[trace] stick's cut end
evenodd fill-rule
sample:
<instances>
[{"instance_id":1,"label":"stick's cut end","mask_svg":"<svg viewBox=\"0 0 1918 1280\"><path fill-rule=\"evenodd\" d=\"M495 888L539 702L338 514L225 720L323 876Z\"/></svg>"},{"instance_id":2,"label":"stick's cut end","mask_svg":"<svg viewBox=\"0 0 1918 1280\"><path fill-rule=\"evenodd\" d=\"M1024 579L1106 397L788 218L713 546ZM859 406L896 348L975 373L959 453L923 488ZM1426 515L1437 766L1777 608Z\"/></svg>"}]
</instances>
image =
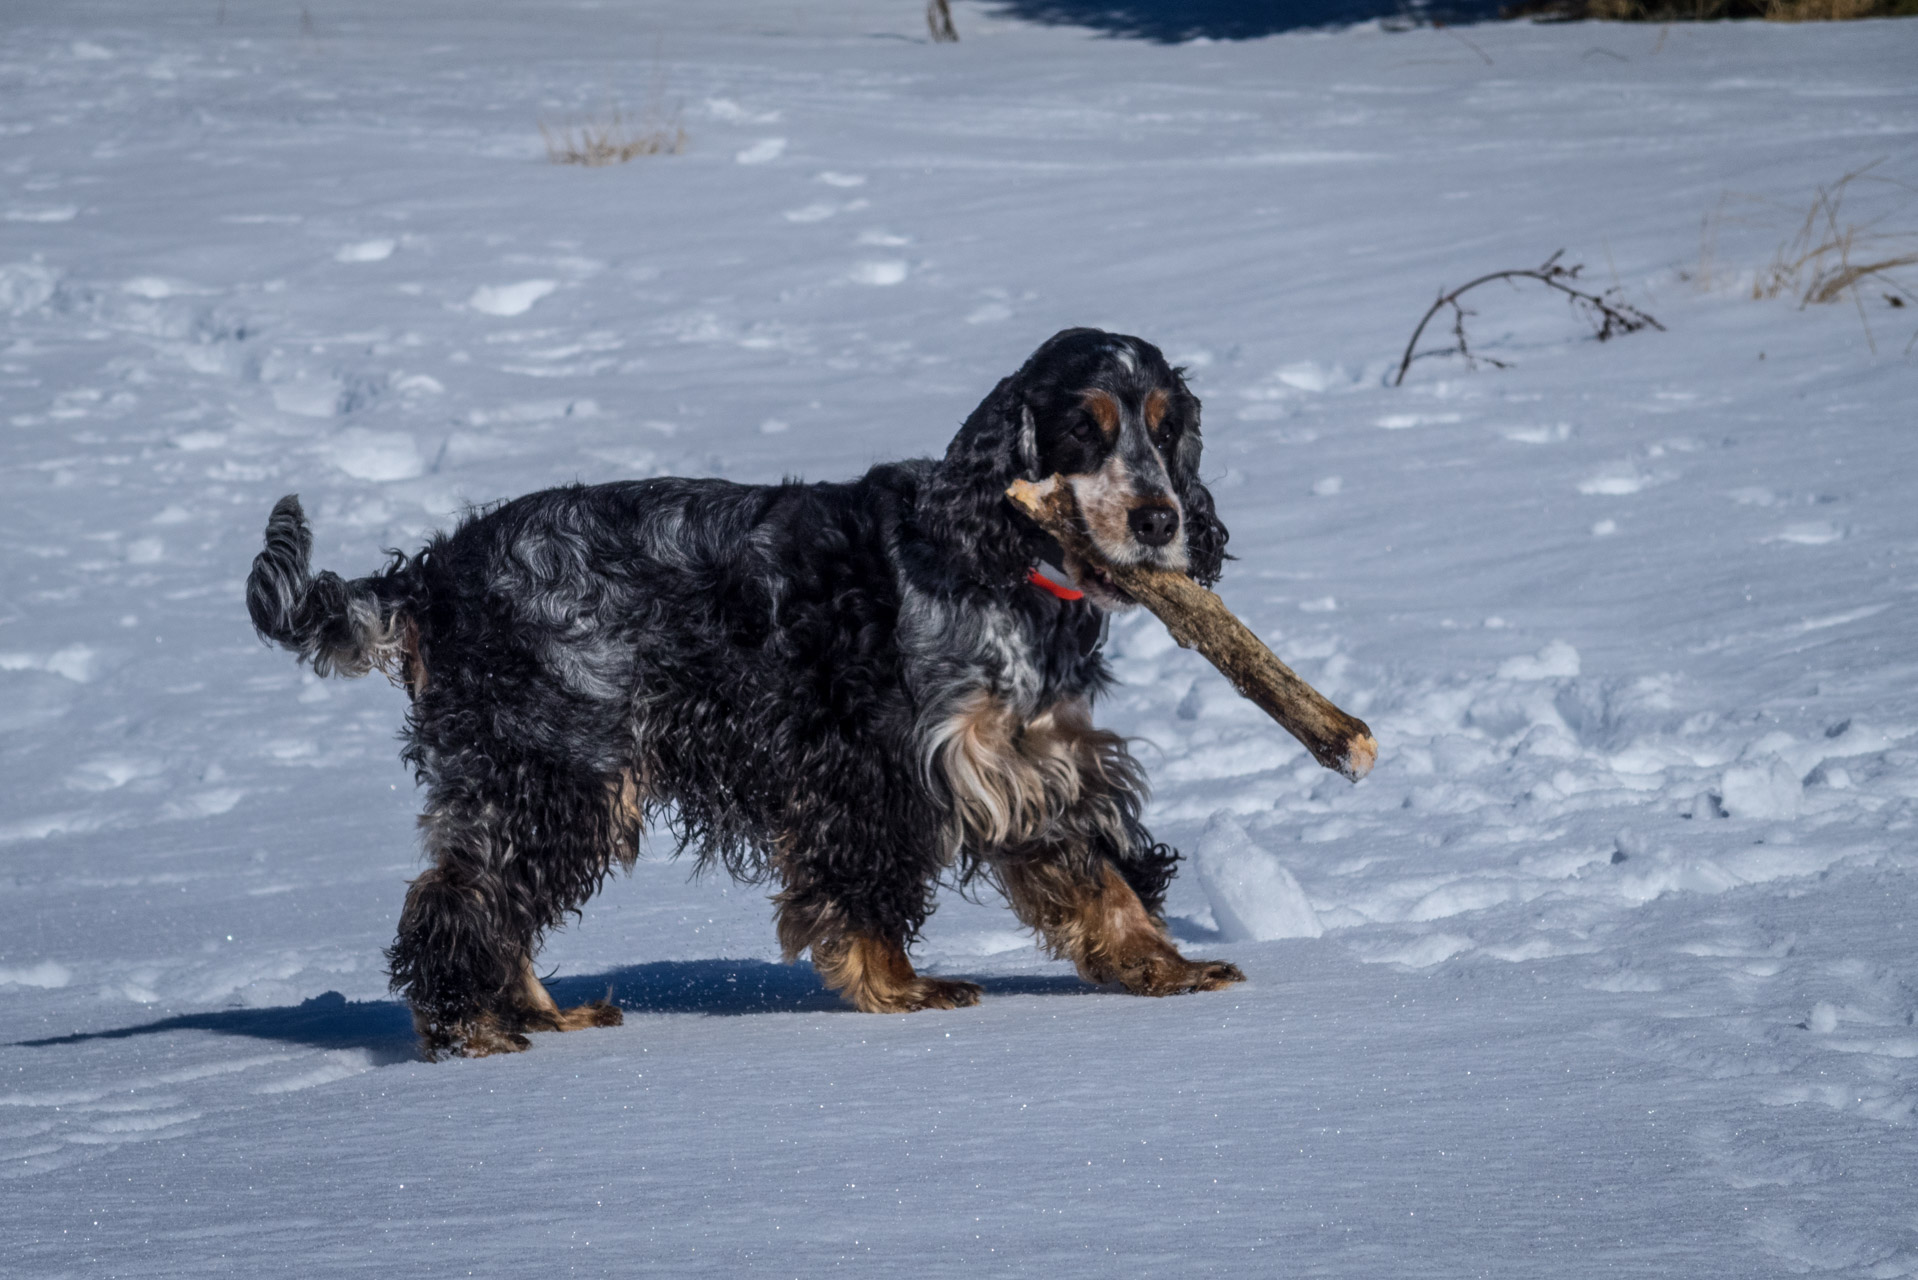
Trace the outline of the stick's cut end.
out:
<instances>
[{"instance_id":1,"label":"stick's cut end","mask_svg":"<svg viewBox=\"0 0 1918 1280\"><path fill-rule=\"evenodd\" d=\"M1378 751L1376 740L1368 734L1354 737L1349 740L1347 752L1338 771L1349 780L1356 783L1368 775L1376 762Z\"/></svg>"}]
</instances>

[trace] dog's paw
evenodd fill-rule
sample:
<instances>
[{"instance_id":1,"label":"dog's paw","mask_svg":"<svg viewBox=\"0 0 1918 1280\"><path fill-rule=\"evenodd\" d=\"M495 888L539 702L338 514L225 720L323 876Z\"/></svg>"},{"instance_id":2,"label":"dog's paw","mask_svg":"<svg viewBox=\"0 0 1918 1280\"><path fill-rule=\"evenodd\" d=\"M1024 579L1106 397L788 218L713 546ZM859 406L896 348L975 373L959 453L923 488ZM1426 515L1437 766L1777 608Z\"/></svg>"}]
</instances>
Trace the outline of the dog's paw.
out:
<instances>
[{"instance_id":1,"label":"dog's paw","mask_svg":"<svg viewBox=\"0 0 1918 1280\"><path fill-rule=\"evenodd\" d=\"M1111 974L1109 980L1118 982L1131 994L1159 997L1192 992L1218 990L1245 980L1245 975L1236 966L1226 962L1198 960L1187 960L1175 952L1168 954L1143 957Z\"/></svg>"},{"instance_id":2,"label":"dog's paw","mask_svg":"<svg viewBox=\"0 0 1918 1280\"><path fill-rule=\"evenodd\" d=\"M867 991L856 1003L863 1012L896 1013L969 1007L979 1003L984 990L979 985L960 980L916 976L906 982L877 991Z\"/></svg>"},{"instance_id":3,"label":"dog's paw","mask_svg":"<svg viewBox=\"0 0 1918 1280\"><path fill-rule=\"evenodd\" d=\"M451 1028L428 1043L428 1059L435 1061L454 1057L474 1058L523 1052L532 1046L526 1035L502 1027L492 1020L488 1019Z\"/></svg>"},{"instance_id":4,"label":"dog's paw","mask_svg":"<svg viewBox=\"0 0 1918 1280\"><path fill-rule=\"evenodd\" d=\"M917 977L912 985L917 989L914 1009L953 1009L977 1005L982 998L983 988L977 984L961 980Z\"/></svg>"},{"instance_id":5,"label":"dog's paw","mask_svg":"<svg viewBox=\"0 0 1918 1280\"><path fill-rule=\"evenodd\" d=\"M488 1028L471 1034L456 1048L459 1056L475 1058L500 1054L524 1052L530 1048L531 1042L524 1034Z\"/></svg>"},{"instance_id":6,"label":"dog's paw","mask_svg":"<svg viewBox=\"0 0 1918 1280\"><path fill-rule=\"evenodd\" d=\"M561 1010L559 1016L560 1030L577 1030L591 1028L617 1027L623 1025L623 1012L618 1006L608 1001L595 1001L584 1005Z\"/></svg>"},{"instance_id":7,"label":"dog's paw","mask_svg":"<svg viewBox=\"0 0 1918 1280\"><path fill-rule=\"evenodd\" d=\"M1246 976L1237 966L1227 962L1213 961L1189 962L1194 970L1191 985L1183 989L1193 991L1206 991L1219 990L1231 985L1246 981Z\"/></svg>"},{"instance_id":8,"label":"dog's paw","mask_svg":"<svg viewBox=\"0 0 1918 1280\"><path fill-rule=\"evenodd\" d=\"M556 1008L522 1010L519 1016L519 1030L526 1032L565 1032L602 1027L615 1027L623 1024L623 1011L609 1001L595 1001L590 1003L563 1009Z\"/></svg>"},{"instance_id":9,"label":"dog's paw","mask_svg":"<svg viewBox=\"0 0 1918 1280\"><path fill-rule=\"evenodd\" d=\"M461 1021L430 1021L416 1014L415 1025L420 1038L422 1054L427 1061L436 1062L452 1058L474 1058L527 1051L532 1043L520 1030L507 1025L494 1015L484 1015Z\"/></svg>"}]
</instances>

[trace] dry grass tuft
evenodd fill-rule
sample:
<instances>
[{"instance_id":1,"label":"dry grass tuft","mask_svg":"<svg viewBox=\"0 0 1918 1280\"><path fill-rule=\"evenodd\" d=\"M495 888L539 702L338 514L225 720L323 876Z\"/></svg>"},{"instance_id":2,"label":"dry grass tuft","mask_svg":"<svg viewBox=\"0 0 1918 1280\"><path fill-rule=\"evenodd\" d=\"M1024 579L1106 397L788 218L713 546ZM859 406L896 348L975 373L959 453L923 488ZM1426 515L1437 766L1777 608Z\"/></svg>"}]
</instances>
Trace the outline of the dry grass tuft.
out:
<instances>
[{"instance_id":1,"label":"dry grass tuft","mask_svg":"<svg viewBox=\"0 0 1918 1280\"><path fill-rule=\"evenodd\" d=\"M677 116L662 124L630 126L616 107L608 115L582 122L570 122L552 127L541 121L539 128L551 163L602 166L624 163L642 155L680 154L686 146L687 135Z\"/></svg>"},{"instance_id":2,"label":"dry grass tuft","mask_svg":"<svg viewBox=\"0 0 1918 1280\"><path fill-rule=\"evenodd\" d=\"M1843 203L1852 184L1869 178L1875 163L1846 174L1830 186L1819 188L1795 235L1778 249L1771 264L1754 281L1752 296L1757 299L1794 296L1801 306L1828 304L1849 298L1861 307L1860 286L1868 281L1911 303L1918 297L1889 273L1918 264L1918 233L1881 231L1882 218L1860 223L1846 219Z\"/></svg>"},{"instance_id":3,"label":"dry grass tuft","mask_svg":"<svg viewBox=\"0 0 1918 1280\"><path fill-rule=\"evenodd\" d=\"M1764 16L1767 20L1780 22L1837 21L1873 18L1918 16L1918 4L1910 0L1768 0Z\"/></svg>"},{"instance_id":4,"label":"dry grass tuft","mask_svg":"<svg viewBox=\"0 0 1918 1280\"><path fill-rule=\"evenodd\" d=\"M1882 160L1845 174L1829 186L1821 186L1798 222L1797 230L1774 252L1771 262L1749 278L1748 295L1755 300L1789 298L1803 308L1849 301L1856 308L1873 352L1877 351L1867 310L1882 304L1898 310L1918 303L1918 289L1907 278L1918 275L1918 230L1885 230L1885 221L1911 204L1908 198L1888 211L1860 221L1847 212L1847 199L1864 183L1896 195L1915 191L1910 185L1873 174ZM1694 279L1708 290L1718 282L1717 243L1722 226L1734 220L1725 213L1730 196L1705 220L1700 265Z\"/></svg>"},{"instance_id":5,"label":"dry grass tuft","mask_svg":"<svg viewBox=\"0 0 1918 1280\"><path fill-rule=\"evenodd\" d=\"M682 154L689 138L681 122L681 109L677 104L667 108L668 79L663 37L655 41L645 112L637 126L628 122L617 105L610 103L604 111L582 122L569 121L553 127L541 121L539 127L550 163L599 167L625 163L639 156Z\"/></svg>"}]
</instances>

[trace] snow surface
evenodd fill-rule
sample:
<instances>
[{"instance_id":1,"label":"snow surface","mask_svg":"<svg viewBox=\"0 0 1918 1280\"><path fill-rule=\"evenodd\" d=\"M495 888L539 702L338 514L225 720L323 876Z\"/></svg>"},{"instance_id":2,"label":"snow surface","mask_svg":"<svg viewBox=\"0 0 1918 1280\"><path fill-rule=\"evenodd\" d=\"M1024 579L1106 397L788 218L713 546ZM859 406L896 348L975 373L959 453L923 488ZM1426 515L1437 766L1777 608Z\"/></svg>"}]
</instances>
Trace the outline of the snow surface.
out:
<instances>
[{"instance_id":1,"label":"snow surface","mask_svg":"<svg viewBox=\"0 0 1918 1280\"><path fill-rule=\"evenodd\" d=\"M1913 312L1750 300L1751 284L1822 184L1881 157L1880 177L1918 182L1918 24L1354 28L1227 43L1147 44L956 5L961 45L927 44L915 0L534 4L13 0L0 13L0 1062L0 1271L8 1275L796 1275L1897 1276L1918 1274L1918 855ZM1201 854L1169 901L1182 944L1251 975L1230 993L1149 1002L1087 987L1036 951L1001 904L946 900L916 958L986 985L981 1008L882 1019L843 1011L806 968L777 965L766 896L657 859L610 887L544 954L563 1002L614 991L629 1019L500 1060L420 1064L379 959L416 860L409 779L393 756L403 697L379 681L318 682L252 639L239 589L271 500L302 493L327 566L361 573L475 503L559 482L666 473L828 478L941 447L972 404L1053 329L1083 322L1147 335L1188 367L1206 406L1208 472L1238 555L1222 594L1289 662L1377 730L1380 766L1356 788L1329 774L1146 617L1116 624L1110 724L1141 739L1159 833ZM1506 371L1434 355L1385 385L1412 324L1439 287L1560 249L1668 326L1599 345L1561 305L1514 290L1474 295L1473 337ZM688 151L595 170L545 164L538 124L678 107ZM1918 223L1897 187L1859 189L1857 212Z\"/></svg>"}]
</instances>

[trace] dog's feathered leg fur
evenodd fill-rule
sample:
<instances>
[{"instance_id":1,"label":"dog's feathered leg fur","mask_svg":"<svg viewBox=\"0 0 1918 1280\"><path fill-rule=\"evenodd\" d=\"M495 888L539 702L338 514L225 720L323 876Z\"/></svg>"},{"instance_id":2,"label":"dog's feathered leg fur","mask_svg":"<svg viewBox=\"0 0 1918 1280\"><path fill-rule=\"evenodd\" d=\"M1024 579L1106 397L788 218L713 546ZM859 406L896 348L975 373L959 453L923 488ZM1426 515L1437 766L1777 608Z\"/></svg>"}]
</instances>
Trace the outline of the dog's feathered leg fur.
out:
<instances>
[{"instance_id":1,"label":"dog's feathered leg fur","mask_svg":"<svg viewBox=\"0 0 1918 1280\"><path fill-rule=\"evenodd\" d=\"M431 779L422 828L432 865L409 889L396 940L387 953L392 988L408 1000L427 1055L482 1056L527 1048L524 1033L619 1025L620 1010L606 1001L559 1010L531 970L543 935L595 892L612 865L608 852L625 839L622 818L608 801L608 788L552 765L534 762L497 743L471 742L462 750L452 778Z\"/></svg>"},{"instance_id":2,"label":"dog's feathered leg fur","mask_svg":"<svg viewBox=\"0 0 1918 1280\"><path fill-rule=\"evenodd\" d=\"M1133 994L1159 996L1191 991L1215 990L1244 979L1243 973L1230 963L1185 959L1166 935L1156 902L1149 903L1134 888L1126 865L1070 848L1051 848L1001 862L992 870L1017 916L1039 934L1048 952L1072 961L1084 980L1095 983L1117 983Z\"/></svg>"}]
</instances>

